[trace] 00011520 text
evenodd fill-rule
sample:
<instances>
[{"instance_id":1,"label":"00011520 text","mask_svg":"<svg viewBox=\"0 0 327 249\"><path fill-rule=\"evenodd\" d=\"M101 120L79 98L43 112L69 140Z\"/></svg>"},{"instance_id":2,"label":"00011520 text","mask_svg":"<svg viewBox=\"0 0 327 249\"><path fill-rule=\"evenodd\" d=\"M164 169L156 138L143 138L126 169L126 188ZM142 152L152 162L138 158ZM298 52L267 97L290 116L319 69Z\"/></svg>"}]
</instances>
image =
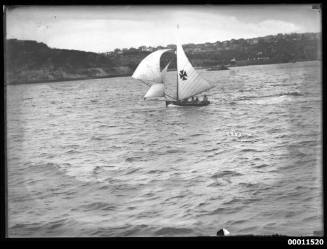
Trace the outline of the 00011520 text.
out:
<instances>
[{"instance_id":1,"label":"00011520 text","mask_svg":"<svg viewBox=\"0 0 327 249\"><path fill-rule=\"evenodd\" d=\"M314 238L309 239L305 239L301 238L303 239L288 239L288 245L323 245L324 243L324 239L320 238L322 239L312 239Z\"/></svg>"}]
</instances>

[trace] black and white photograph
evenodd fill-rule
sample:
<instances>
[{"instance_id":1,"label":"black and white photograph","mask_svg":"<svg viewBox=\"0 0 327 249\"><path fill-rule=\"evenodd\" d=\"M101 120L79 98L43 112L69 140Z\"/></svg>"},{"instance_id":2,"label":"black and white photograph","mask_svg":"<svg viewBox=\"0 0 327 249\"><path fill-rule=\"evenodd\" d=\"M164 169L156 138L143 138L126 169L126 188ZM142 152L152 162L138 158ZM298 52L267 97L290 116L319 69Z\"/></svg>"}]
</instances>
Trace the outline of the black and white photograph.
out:
<instances>
[{"instance_id":1,"label":"black and white photograph","mask_svg":"<svg viewBox=\"0 0 327 249\"><path fill-rule=\"evenodd\" d=\"M3 6L4 34L6 194L7 238L98 237L176 237L301 236L324 236L323 209L322 128L322 16L320 4L261 4L249 5L200 4L194 5L9 5Z\"/></svg>"}]
</instances>

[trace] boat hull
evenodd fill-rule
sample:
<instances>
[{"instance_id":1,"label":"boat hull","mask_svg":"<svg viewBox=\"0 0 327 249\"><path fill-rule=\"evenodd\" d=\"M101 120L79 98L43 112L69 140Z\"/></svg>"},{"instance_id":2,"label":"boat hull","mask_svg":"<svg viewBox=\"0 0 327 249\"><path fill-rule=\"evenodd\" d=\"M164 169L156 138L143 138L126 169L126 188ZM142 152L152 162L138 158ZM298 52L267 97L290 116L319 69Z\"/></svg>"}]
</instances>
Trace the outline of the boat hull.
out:
<instances>
[{"instance_id":1,"label":"boat hull","mask_svg":"<svg viewBox=\"0 0 327 249\"><path fill-rule=\"evenodd\" d=\"M210 101L206 101L196 102L198 103L194 102L190 102L174 101L167 101L166 99L166 106L170 105L185 106L196 106L200 107L202 106L206 106L210 104Z\"/></svg>"}]
</instances>

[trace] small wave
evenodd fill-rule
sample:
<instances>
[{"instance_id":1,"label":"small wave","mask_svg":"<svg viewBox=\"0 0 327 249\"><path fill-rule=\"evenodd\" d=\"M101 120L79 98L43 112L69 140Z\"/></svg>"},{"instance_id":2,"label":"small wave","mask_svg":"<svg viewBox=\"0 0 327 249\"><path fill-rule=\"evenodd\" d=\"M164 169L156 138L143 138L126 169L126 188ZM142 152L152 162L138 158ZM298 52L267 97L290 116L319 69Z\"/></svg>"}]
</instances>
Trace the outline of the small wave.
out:
<instances>
[{"instance_id":1,"label":"small wave","mask_svg":"<svg viewBox=\"0 0 327 249\"><path fill-rule=\"evenodd\" d=\"M45 228L49 230L52 230L60 227L65 225L68 220L69 219L63 218L65 219L61 219L53 221L48 222L45 226L42 227Z\"/></svg>"},{"instance_id":2,"label":"small wave","mask_svg":"<svg viewBox=\"0 0 327 249\"><path fill-rule=\"evenodd\" d=\"M18 229L33 228L38 228L42 226L42 224L40 223L19 223L14 225L8 228L13 229Z\"/></svg>"},{"instance_id":3,"label":"small wave","mask_svg":"<svg viewBox=\"0 0 327 249\"><path fill-rule=\"evenodd\" d=\"M271 133L272 134L282 132L283 130L279 128L272 128L268 130L267 129L267 133Z\"/></svg>"},{"instance_id":4,"label":"small wave","mask_svg":"<svg viewBox=\"0 0 327 249\"><path fill-rule=\"evenodd\" d=\"M91 140L97 140L95 141L103 140L103 138L95 136L91 137Z\"/></svg>"},{"instance_id":5,"label":"small wave","mask_svg":"<svg viewBox=\"0 0 327 249\"><path fill-rule=\"evenodd\" d=\"M166 235L171 236L185 234L192 234L193 232L193 230L188 228L182 228L168 227L165 227L161 228L156 231L155 230L155 235Z\"/></svg>"},{"instance_id":6,"label":"small wave","mask_svg":"<svg viewBox=\"0 0 327 249\"><path fill-rule=\"evenodd\" d=\"M126 175L128 175L133 173L139 170L140 169L137 168L133 169L127 172Z\"/></svg>"},{"instance_id":7,"label":"small wave","mask_svg":"<svg viewBox=\"0 0 327 249\"><path fill-rule=\"evenodd\" d=\"M103 202L95 202L93 203L88 204L84 205L80 205L82 206L78 207L85 211L104 210L105 211L111 210L114 210L115 208L115 206L111 204Z\"/></svg>"},{"instance_id":8,"label":"small wave","mask_svg":"<svg viewBox=\"0 0 327 249\"><path fill-rule=\"evenodd\" d=\"M101 124L103 125L99 125L98 128L108 128L112 127L112 126ZM113 127L115 127L114 125Z\"/></svg>"},{"instance_id":9,"label":"small wave","mask_svg":"<svg viewBox=\"0 0 327 249\"><path fill-rule=\"evenodd\" d=\"M186 160L182 158L181 158L177 158L173 161L176 163L181 162Z\"/></svg>"},{"instance_id":10,"label":"small wave","mask_svg":"<svg viewBox=\"0 0 327 249\"><path fill-rule=\"evenodd\" d=\"M218 150L217 148L213 148L213 149L204 150L203 152L212 152Z\"/></svg>"},{"instance_id":11,"label":"small wave","mask_svg":"<svg viewBox=\"0 0 327 249\"><path fill-rule=\"evenodd\" d=\"M96 166L93 170L93 174L97 175L100 171L103 171L103 167L99 166Z\"/></svg>"},{"instance_id":12,"label":"small wave","mask_svg":"<svg viewBox=\"0 0 327 249\"><path fill-rule=\"evenodd\" d=\"M273 97L288 96L302 96L304 95L298 92L284 92L286 93L281 93L268 95L260 96L249 96L241 97L237 100L249 100L254 99L269 98Z\"/></svg>"},{"instance_id":13,"label":"small wave","mask_svg":"<svg viewBox=\"0 0 327 249\"><path fill-rule=\"evenodd\" d=\"M288 92L286 93L280 94L281 96L284 95L297 96L302 96L304 95L298 92Z\"/></svg>"},{"instance_id":14,"label":"small wave","mask_svg":"<svg viewBox=\"0 0 327 249\"><path fill-rule=\"evenodd\" d=\"M74 149L71 149L71 150L64 152L67 154L76 154L80 153L80 152Z\"/></svg>"},{"instance_id":15,"label":"small wave","mask_svg":"<svg viewBox=\"0 0 327 249\"><path fill-rule=\"evenodd\" d=\"M280 139L281 138L287 138L291 136L290 134L282 134L277 136L275 137Z\"/></svg>"},{"instance_id":16,"label":"small wave","mask_svg":"<svg viewBox=\"0 0 327 249\"><path fill-rule=\"evenodd\" d=\"M217 181L215 182L214 182L208 185L208 187L213 187L222 186L223 184Z\"/></svg>"},{"instance_id":17,"label":"small wave","mask_svg":"<svg viewBox=\"0 0 327 249\"><path fill-rule=\"evenodd\" d=\"M206 205L206 203L204 202L202 202L198 204L197 207L200 207Z\"/></svg>"},{"instance_id":18,"label":"small wave","mask_svg":"<svg viewBox=\"0 0 327 249\"><path fill-rule=\"evenodd\" d=\"M142 157L135 156L137 157L129 157L124 160L127 162L141 161L142 159Z\"/></svg>"},{"instance_id":19,"label":"small wave","mask_svg":"<svg viewBox=\"0 0 327 249\"><path fill-rule=\"evenodd\" d=\"M297 215L297 212L292 211L288 211L285 215L286 218L289 218L294 216Z\"/></svg>"},{"instance_id":20,"label":"small wave","mask_svg":"<svg viewBox=\"0 0 327 249\"><path fill-rule=\"evenodd\" d=\"M254 166L254 168L258 168L258 169L267 167L270 166L266 164L262 164L260 165Z\"/></svg>"},{"instance_id":21,"label":"small wave","mask_svg":"<svg viewBox=\"0 0 327 249\"><path fill-rule=\"evenodd\" d=\"M161 170L151 170L148 172L146 173L152 174L165 172Z\"/></svg>"},{"instance_id":22,"label":"small wave","mask_svg":"<svg viewBox=\"0 0 327 249\"><path fill-rule=\"evenodd\" d=\"M242 228L244 229L239 230L239 232L253 232L254 234L254 231L259 227L255 226L251 226L253 227Z\"/></svg>"},{"instance_id":23,"label":"small wave","mask_svg":"<svg viewBox=\"0 0 327 249\"><path fill-rule=\"evenodd\" d=\"M204 134L200 134L196 133L198 134L192 134L189 136L193 137L200 136Z\"/></svg>"},{"instance_id":24,"label":"small wave","mask_svg":"<svg viewBox=\"0 0 327 249\"><path fill-rule=\"evenodd\" d=\"M259 150L247 148L246 149L242 149L241 152L262 152Z\"/></svg>"},{"instance_id":25,"label":"small wave","mask_svg":"<svg viewBox=\"0 0 327 249\"><path fill-rule=\"evenodd\" d=\"M301 93L297 92L285 92L287 93L282 93L269 95L261 96L251 96L241 97L236 101L243 101L248 103L249 104L260 104L264 105L275 104L283 103L285 101L289 101L293 100L288 97L294 97L303 96Z\"/></svg>"},{"instance_id":26,"label":"small wave","mask_svg":"<svg viewBox=\"0 0 327 249\"><path fill-rule=\"evenodd\" d=\"M266 224L265 223L264 228L272 228L277 224L273 222L271 223Z\"/></svg>"},{"instance_id":27,"label":"small wave","mask_svg":"<svg viewBox=\"0 0 327 249\"><path fill-rule=\"evenodd\" d=\"M178 149L170 149L172 150L167 150L166 153L175 153L186 152L184 150Z\"/></svg>"},{"instance_id":28,"label":"small wave","mask_svg":"<svg viewBox=\"0 0 327 249\"><path fill-rule=\"evenodd\" d=\"M46 233L50 233L57 232L59 227L60 228L69 225L73 225L77 222L73 219L63 218L65 219L60 219L52 221L49 221L45 223L27 223L15 224L14 226L10 227L10 232L14 235L20 235L27 234L31 236L33 234L38 234L43 232L46 231Z\"/></svg>"},{"instance_id":29,"label":"small wave","mask_svg":"<svg viewBox=\"0 0 327 249\"><path fill-rule=\"evenodd\" d=\"M46 157L50 155L47 153L42 153L38 156L42 157Z\"/></svg>"},{"instance_id":30,"label":"small wave","mask_svg":"<svg viewBox=\"0 0 327 249\"><path fill-rule=\"evenodd\" d=\"M247 222L247 220L235 220L237 221L233 221L229 224L232 225L239 225Z\"/></svg>"},{"instance_id":31,"label":"small wave","mask_svg":"<svg viewBox=\"0 0 327 249\"><path fill-rule=\"evenodd\" d=\"M306 222L310 221L311 222L316 219L320 219L321 218L317 215L312 215L314 216L307 217L301 220L304 222Z\"/></svg>"},{"instance_id":32,"label":"small wave","mask_svg":"<svg viewBox=\"0 0 327 249\"><path fill-rule=\"evenodd\" d=\"M242 204L246 205L251 204L252 205L257 202L263 200L260 198L251 198L247 199L244 199L242 202Z\"/></svg>"},{"instance_id":33,"label":"small wave","mask_svg":"<svg viewBox=\"0 0 327 249\"><path fill-rule=\"evenodd\" d=\"M60 167L58 164L52 163L48 163L42 164L44 163L39 164L35 164L27 163L24 165L28 166L28 170L30 171L34 170L42 172L47 171L51 171L55 173L59 173Z\"/></svg>"},{"instance_id":34,"label":"small wave","mask_svg":"<svg viewBox=\"0 0 327 249\"><path fill-rule=\"evenodd\" d=\"M225 205L230 205L235 203L239 203L243 201L242 199L238 198L233 198L233 199L227 202L224 202Z\"/></svg>"},{"instance_id":35,"label":"small wave","mask_svg":"<svg viewBox=\"0 0 327 249\"><path fill-rule=\"evenodd\" d=\"M132 226L132 224L128 229L124 228L124 232L123 232L118 236L123 236L121 237L128 236L134 236L136 234L141 234L139 233L146 234L148 229L149 230L150 230L148 225L142 224L140 225L136 225Z\"/></svg>"},{"instance_id":36,"label":"small wave","mask_svg":"<svg viewBox=\"0 0 327 249\"><path fill-rule=\"evenodd\" d=\"M223 213L226 209L227 208L220 207L216 209L209 213L209 215L213 215Z\"/></svg>"},{"instance_id":37,"label":"small wave","mask_svg":"<svg viewBox=\"0 0 327 249\"><path fill-rule=\"evenodd\" d=\"M288 197L298 197L302 195L304 193L296 191L294 192L288 193Z\"/></svg>"},{"instance_id":38,"label":"small wave","mask_svg":"<svg viewBox=\"0 0 327 249\"><path fill-rule=\"evenodd\" d=\"M301 147L302 146L309 146L307 145L312 146L316 146L320 144L315 140L304 140L306 141L301 141L297 142L297 146Z\"/></svg>"},{"instance_id":39,"label":"small wave","mask_svg":"<svg viewBox=\"0 0 327 249\"><path fill-rule=\"evenodd\" d=\"M308 197L304 199L303 198L303 202L307 202L313 200L315 198L311 196L309 197Z\"/></svg>"},{"instance_id":40,"label":"small wave","mask_svg":"<svg viewBox=\"0 0 327 249\"><path fill-rule=\"evenodd\" d=\"M217 173L212 176L211 178L220 178L226 176L232 177L233 176L239 176L244 175L240 173L235 171L227 170L223 170L225 171L219 172Z\"/></svg>"},{"instance_id":41,"label":"small wave","mask_svg":"<svg viewBox=\"0 0 327 249\"><path fill-rule=\"evenodd\" d=\"M246 183L242 182L238 184L242 187L249 188L259 188L259 185L255 183Z\"/></svg>"}]
</instances>

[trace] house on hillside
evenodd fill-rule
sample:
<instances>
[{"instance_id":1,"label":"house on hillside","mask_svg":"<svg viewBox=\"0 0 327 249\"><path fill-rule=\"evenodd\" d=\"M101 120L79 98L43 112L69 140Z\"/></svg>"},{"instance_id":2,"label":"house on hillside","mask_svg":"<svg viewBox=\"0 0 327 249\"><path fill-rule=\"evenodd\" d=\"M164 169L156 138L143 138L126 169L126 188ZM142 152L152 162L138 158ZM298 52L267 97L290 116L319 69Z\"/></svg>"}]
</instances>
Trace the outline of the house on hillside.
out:
<instances>
[{"instance_id":1,"label":"house on hillside","mask_svg":"<svg viewBox=\"0 0 327 249\"><path fill-rule=\"evenodd\" d=\"M259 40L258 38L252 38L254 39L249 39L248 42L251 46L252 45L258 44Z\"/></svg>"}]
</instances>

